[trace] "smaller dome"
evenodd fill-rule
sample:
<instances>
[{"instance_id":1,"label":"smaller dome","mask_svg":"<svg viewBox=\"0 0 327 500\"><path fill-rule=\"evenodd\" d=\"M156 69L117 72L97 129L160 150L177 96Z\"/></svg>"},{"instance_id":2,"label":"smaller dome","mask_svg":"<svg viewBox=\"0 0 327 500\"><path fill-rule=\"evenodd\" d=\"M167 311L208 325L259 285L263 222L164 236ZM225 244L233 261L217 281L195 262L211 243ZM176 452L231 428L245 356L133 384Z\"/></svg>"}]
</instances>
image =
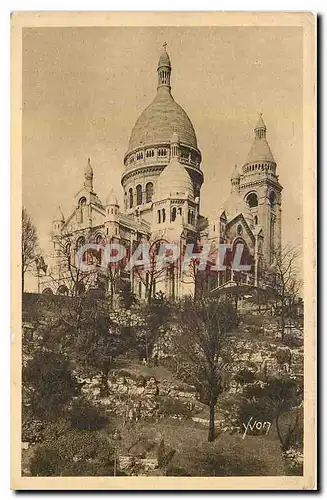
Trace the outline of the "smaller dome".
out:
<instances>
[{"instance_id":1,"label":"smaller dome","mask_svg":"<svg viewBox=\"0 0 327 500\"><path fill-rule=\"evenodd\" d=\"M181 165L177 158L172 158L169 164L164 169L160 175L157 182L155 192L155 200L157 201L164 200L170 197L180 197L187 198L189 197L194 198L194 191L192 182L190 177L183 165Z\"/></svg>"},{"instance_id":2,"label":"smaller dome","mask_svg":"<svg viewBox=\"0 0 327 500\"><path fill-rule=\"evenodd\" d=\"M111 189L106 199L106 205L114 205L119 206L118 200L113 189Z\"/></svg>"},{"instance_id":3,"label":"smaller dome","mask_svg":"<svg viewBox=\"0 0 327 500\"><path fill-rule=\"evenodd\" d=\"M270 162L275 163L275 161L269 145L266 138L266 132L267 128L260 113L258 121L254 129L255 137L248 155L246 162L246 164L250 164L258 162Z\"/></svg>"},{"instance_id":4,"label":"smaller dome","mask_svg":"<svg viewBox=\"0 0 327 500\"><path fill-rule=\"evenodd\" d=\"M62 211L60 206L58 206L53 218L53 222L65 222L65 219Z\"/></svg>"},{"instance_id":5,"label":"smaller dome","mask_svg":"<svg viewBox=\"0 0 327 500\"><path fill-rule=\"evenodd\" d=\"M236 192L232 192L226 200L220 211L221 215L224 211L228 222L235 218L237 215L242 214L244 218L250 227L253 227L253 218L250 207L242 197Z\"/></svg>"}]
</instances>

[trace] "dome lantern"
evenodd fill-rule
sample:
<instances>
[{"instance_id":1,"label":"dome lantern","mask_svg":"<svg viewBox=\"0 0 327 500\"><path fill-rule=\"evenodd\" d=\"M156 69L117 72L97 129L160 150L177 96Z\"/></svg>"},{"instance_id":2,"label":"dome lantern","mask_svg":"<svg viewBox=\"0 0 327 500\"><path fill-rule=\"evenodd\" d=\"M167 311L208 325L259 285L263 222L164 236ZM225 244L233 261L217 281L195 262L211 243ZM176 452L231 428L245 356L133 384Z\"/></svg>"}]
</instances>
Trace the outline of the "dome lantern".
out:
<instances>
[{"instance_id":1,"label":"dome lantern","mask_svg":"<svg viewBox=\"0 0 327 500\"><path fill-rule=\"evenodd\" d=\"M240 180L240 173L239 173L237 165L235 164L232 174L231 178L232 192L235 191L239 192Z\"/></svg>"},{"instance_id":2,"label":"dome lantern","mask_svg":"<svg viewBox=\"0 0 327 500\"><path fill-rule=\"evenodd\" d=\"M259 139L265 138L266 136L266 126L264 122L262 117L262 113L259 114L259 119L256 126L254 130L255 132L255 136Z\"/></svg>"},{"instance_id":3,"label":"dome lantern","mask_svg":"<svg viewBox=\"0 0 327 500\"><path fill-rule=\"evenodd\" d=\"M171 138L171 158L179 158L179 152L180 154L179 147L179 139L178 134L174 131Z\"/></svg>"},{"instance_id":4,"label":"dome lantern","mask_svg":"<svg viewBox=\"0 0 327 500\"><path fill-rule=\"evenodd\" d=\"M166 41L163 45L164 49L164 50L159 59L157 71L158 73L158 89L161 88L166 88L169 92L170 90L170 82L171 68L171 64L169 56L166 49L167 45Z\"/></svg>"}]
</instances>

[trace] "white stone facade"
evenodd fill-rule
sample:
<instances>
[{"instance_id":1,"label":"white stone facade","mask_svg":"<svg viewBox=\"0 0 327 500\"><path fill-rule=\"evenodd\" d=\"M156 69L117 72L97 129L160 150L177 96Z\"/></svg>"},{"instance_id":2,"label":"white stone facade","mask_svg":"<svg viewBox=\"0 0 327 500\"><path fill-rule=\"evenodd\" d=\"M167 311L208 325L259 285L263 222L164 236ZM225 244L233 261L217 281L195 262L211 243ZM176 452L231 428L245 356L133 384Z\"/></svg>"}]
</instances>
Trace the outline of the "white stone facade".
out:
<instances>
[{"instance_id":1,"label":"white stone facade","mask_svg":"<svg viewBox=\"0 0 327 500\"><path fill-rule=\"evenodd\" d=\"M137 120L130 137L129 146L123 160L125 167L121 182L124 193L124 204L120 208L114 193L110 192L105 202L101 201L93 190L93 169L89 159L84 170L84 184L77 193L72 211L66 218L59 208L52 222L53 258L49 265L51 277L42 277L41 292L70 293L69 274L66 261L68 253L72 262L79 247L85 243L117 242L122 243L130 256L138 241L148 241L151 245L159 241L174 242L182 249L189 243L199 244L210 243L213 248L221 244L242 242L251 258L251 272L237 277L240 284L259 285L263 265L271 262L272 250L281 246L281 186L275 171L277 167L266 138L266 127L261 116L254 130L255 137L249 154L240 172L235 165L231 178L231 193L221 207L217 206L217 217L207 222L199 212L201 192L204 177L201 168L202 157L193 126L187 114L173 99L170 85L171 63L165 48L158 65L158 84L156 97ZM156 276L152 294L160 290L172 297L194 292L194 277L191 270L183 272L178 265L160 276ZM224 287L236 279L232 268L225 271L212 273L204 279L206 290ZM148 284L144 278L131 273L125 273L125 279L129 280L135 294L142 299L146 296ZM96 272L88 285L95 289L100 285Z\"/></svg>"}]
</instances>

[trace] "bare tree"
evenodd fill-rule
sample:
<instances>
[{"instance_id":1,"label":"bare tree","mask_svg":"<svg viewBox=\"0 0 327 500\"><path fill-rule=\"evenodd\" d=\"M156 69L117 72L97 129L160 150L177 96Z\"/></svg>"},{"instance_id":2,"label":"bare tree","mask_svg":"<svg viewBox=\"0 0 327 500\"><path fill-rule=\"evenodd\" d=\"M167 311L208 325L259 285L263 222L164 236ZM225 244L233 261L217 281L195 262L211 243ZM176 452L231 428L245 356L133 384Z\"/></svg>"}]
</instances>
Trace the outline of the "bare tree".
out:
<instances>
[{"instance_id":1,"label":"bare tree","mask_svg":"<svg viewBox=\"0 0 327 500\"><path fill-rule=\"evenodd\" d=\"M100 254L94 250L89 249L83 254L81 263L76 257L79 248L75 248L73 239L68 235L58 235L58 237L54 237L54 241L56 250L56 260L55 269L50 269L48 276L54 281L55 285L62 288L61 294L65 294L74 297L82 296L86 294L91 287L95 284L100 270L95 266L100 262L101 258ZM82 263L92 267L90 270L84 270Z\"/></svg>"},{"instance_id":2,"label":"bare tree","mask_svg":"<svg viewBox=\"0 0 327 500\"><path fill-rule=\"evenodd\" d=\"M160 247L162 243L167 243L165 239L157 238L153 242L149 242L149 264L146 269L142 266L135 266L133 270L132 270L144 286L145 290L146 301L149 305L154 298L156 291L156 284L163 280L167 278L167 272L173 272L175 267L174 264L165 263L164 265L158 265L158 258Z\"/></svg>"},{"instance_id":3,"label":"bare tree","mask_svg":"<svg viewBox=\"0 0 327 500\"><path fill-rule=\"evenodd\" d=\"M282 339L284 339L285 333L285 328L286 320L290 313L298 296L298 294L302 286L302 282L298 276L298 268L297 263L299 256L299 251L290 245L288 245L283 248L275 250L273 254L272 264L268 270L268 276L271 285L274 290L276 298L276 309L281 321L281 331Z\"/></svg>"},{"instance_id":4,"label":"bare tree","mask_svg":"<svg viewBox=\"0 0 327 500\"><path fill-rule=\"evenodd\" d=\"M213 299L203 299L195 301L188 297L179 304L179 315L180 327L174 339L178 354L184 362L182 368L197 389L201 402L209 406L209 424L208 441L213 441L215 433L215 408L219 395L226 389L226 361L230 362L230 351L228 347L228 340L230 332L237 325L237 316L235 310L227 303L219 302Z\"/></svg>"},{"instance_id":5,"label":"bare tree","mask_svg":"<svg viewBox=\"0 0 327 500\"><path fill-rule=\"evenodd\" d=\"M38 241L36 228L25 208L23 206L22 213L22 292L24 292L25 277L25 273L29 270L35 261L37 253L37 247Z\"/></svg>"}]
</instances>

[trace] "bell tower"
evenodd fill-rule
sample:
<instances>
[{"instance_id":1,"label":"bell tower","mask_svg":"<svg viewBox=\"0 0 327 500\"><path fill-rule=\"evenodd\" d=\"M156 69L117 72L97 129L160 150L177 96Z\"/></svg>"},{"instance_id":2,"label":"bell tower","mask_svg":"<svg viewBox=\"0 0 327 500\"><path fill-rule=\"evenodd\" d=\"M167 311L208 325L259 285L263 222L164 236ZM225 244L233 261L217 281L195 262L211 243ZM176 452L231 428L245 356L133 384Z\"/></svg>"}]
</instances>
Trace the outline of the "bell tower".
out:
<instances>
[{"instance_id":1,"label":"bell tower","mask_svg":"<svg viewBox=\"0 0 327 500\"><path fill-rule=\"evenodd\" d=\"M281 223L282 201L281 193L283 188L279 182L279 178L276 173L277 165L270 148L266 136L267 128L260 113L259 119L254 129L254 139L246 161L242 168L242 174L240 180L240 193L248 204L251 210L253 217L255 226L262 229L264 239L263 242L263 257L266 264L268 264L272 261L274 253L281 248Z\"/></svg>"}]
</instances>

